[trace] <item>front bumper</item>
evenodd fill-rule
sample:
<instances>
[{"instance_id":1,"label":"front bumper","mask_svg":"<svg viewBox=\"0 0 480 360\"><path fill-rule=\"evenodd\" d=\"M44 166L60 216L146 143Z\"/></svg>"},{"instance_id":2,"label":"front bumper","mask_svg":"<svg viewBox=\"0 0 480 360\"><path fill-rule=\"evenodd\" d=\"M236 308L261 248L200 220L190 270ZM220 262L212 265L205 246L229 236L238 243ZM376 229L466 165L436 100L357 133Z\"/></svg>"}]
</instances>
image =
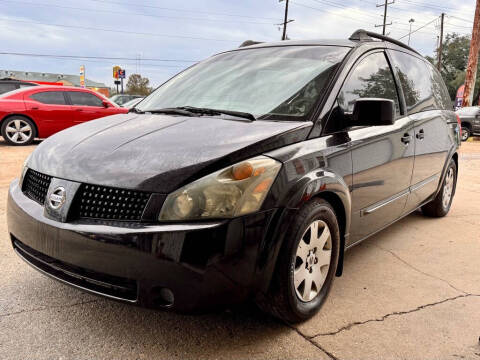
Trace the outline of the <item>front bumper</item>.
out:
<instances>
[{"instance_id":1,"label":"front bumper","mask_svg":"<svg viewBox=\"0 0 480 360\"><path fill-rule=\"evenodd\" d=\"M56 279L87 291L123 301L151 307L168 307L180 311L189 311L242 301L254 290L259 249L267 234L276 210L271 210L235 219L187 224L154 224L88 221L59 222L44 216L44 207L24 196L16 179L10 186L7 210L8 228L15 251L30 265ZM173 303L165 301L164 289L171 291L175 297Z\"/></svg>"}]
</instances>

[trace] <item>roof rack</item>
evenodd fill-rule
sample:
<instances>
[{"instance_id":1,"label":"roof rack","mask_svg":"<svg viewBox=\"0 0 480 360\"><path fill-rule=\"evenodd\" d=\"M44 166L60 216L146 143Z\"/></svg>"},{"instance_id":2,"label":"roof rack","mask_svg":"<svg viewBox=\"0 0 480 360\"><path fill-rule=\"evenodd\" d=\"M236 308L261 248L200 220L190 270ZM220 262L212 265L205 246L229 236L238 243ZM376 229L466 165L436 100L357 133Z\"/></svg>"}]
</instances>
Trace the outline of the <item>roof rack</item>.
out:
<instances>
[{"instance_id":1,"label":"roof rack","mask_svg":"<svg viewBox=\"0 0 480 360\"><path fill-rule=\"evenodd\" d=\"M262 42L251 40L247 40L243 42L239 47L239 48L253 45L259 44L263 43Z\"/></svg>"},{"instance_id":2,"label":"roof rack","mask_svg":"<svg viewBox=\"0 0 480 360\"><path fill-rule=\"evenodd\" d=\"M354 41L373 41L373 39L377 39L395 44L399 46L407 49L414 52L419 55L421 55L420 53L404 43L398 40L373 32L364 30L365 29L360 29L356 31L350 36L349 40Z\"/></svg>"}]
</instances>

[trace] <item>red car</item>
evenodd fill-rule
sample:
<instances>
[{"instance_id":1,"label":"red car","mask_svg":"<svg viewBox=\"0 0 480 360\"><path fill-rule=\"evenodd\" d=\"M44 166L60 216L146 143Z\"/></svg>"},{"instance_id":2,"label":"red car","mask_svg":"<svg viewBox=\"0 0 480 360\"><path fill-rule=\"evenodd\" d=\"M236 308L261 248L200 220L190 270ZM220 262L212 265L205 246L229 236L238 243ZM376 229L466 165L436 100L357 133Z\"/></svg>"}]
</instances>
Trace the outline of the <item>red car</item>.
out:
<instances>
[{"instance_id":1,"label":"red car","mask_svg":"<svg viewBox=\"0 0 480 360\"><path fill-rule=\"evenodd\" d=\"M36 138L45 138L71 126L95 119L116 114L127 113L129 109L121 108L99 94L87 89L62 86L36 86L10 92L0 96L0 122L1 134L7 143L13 145L28 145Z\"/></svg>"}]
</instances>

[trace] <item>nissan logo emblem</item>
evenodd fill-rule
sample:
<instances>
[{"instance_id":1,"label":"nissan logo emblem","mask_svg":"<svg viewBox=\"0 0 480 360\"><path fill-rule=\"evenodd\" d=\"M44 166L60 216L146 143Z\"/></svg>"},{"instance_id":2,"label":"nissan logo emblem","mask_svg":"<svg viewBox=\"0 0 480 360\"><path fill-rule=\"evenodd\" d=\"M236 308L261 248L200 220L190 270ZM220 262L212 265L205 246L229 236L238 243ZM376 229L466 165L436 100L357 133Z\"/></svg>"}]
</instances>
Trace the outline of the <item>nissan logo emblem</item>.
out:
<instances>
[{"instance_id":1,"label":"nissan logo emblem","mask_svg":"<svg viewBox=\"0 0 480 360\"><path fill-rule=\"evenodd\" d=\"M53 209L57 210L58 209L65 203L66 199L66 192L64 188L62 187L58 187L50 194L49 199L49 206Z\"/></svg>"}]
</instances>

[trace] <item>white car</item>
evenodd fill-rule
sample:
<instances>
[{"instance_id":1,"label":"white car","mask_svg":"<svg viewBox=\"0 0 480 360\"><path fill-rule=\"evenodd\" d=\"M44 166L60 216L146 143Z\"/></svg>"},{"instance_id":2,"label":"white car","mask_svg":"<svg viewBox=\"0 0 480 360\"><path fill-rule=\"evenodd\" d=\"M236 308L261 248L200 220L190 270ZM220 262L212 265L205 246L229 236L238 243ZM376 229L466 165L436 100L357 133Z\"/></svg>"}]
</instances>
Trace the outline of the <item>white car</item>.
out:
<instances>
[{"instance_id":1,"label":"white car","mask_svg":"<svg viewBox=\"0 0 480 360\"><path fill-rule=\"evenodd\" d=\"M121 105L122 107L130 109L134 107L141 101L145 98L144 97L140 97L131 100Z\"/></svg>"}]
</instances>

